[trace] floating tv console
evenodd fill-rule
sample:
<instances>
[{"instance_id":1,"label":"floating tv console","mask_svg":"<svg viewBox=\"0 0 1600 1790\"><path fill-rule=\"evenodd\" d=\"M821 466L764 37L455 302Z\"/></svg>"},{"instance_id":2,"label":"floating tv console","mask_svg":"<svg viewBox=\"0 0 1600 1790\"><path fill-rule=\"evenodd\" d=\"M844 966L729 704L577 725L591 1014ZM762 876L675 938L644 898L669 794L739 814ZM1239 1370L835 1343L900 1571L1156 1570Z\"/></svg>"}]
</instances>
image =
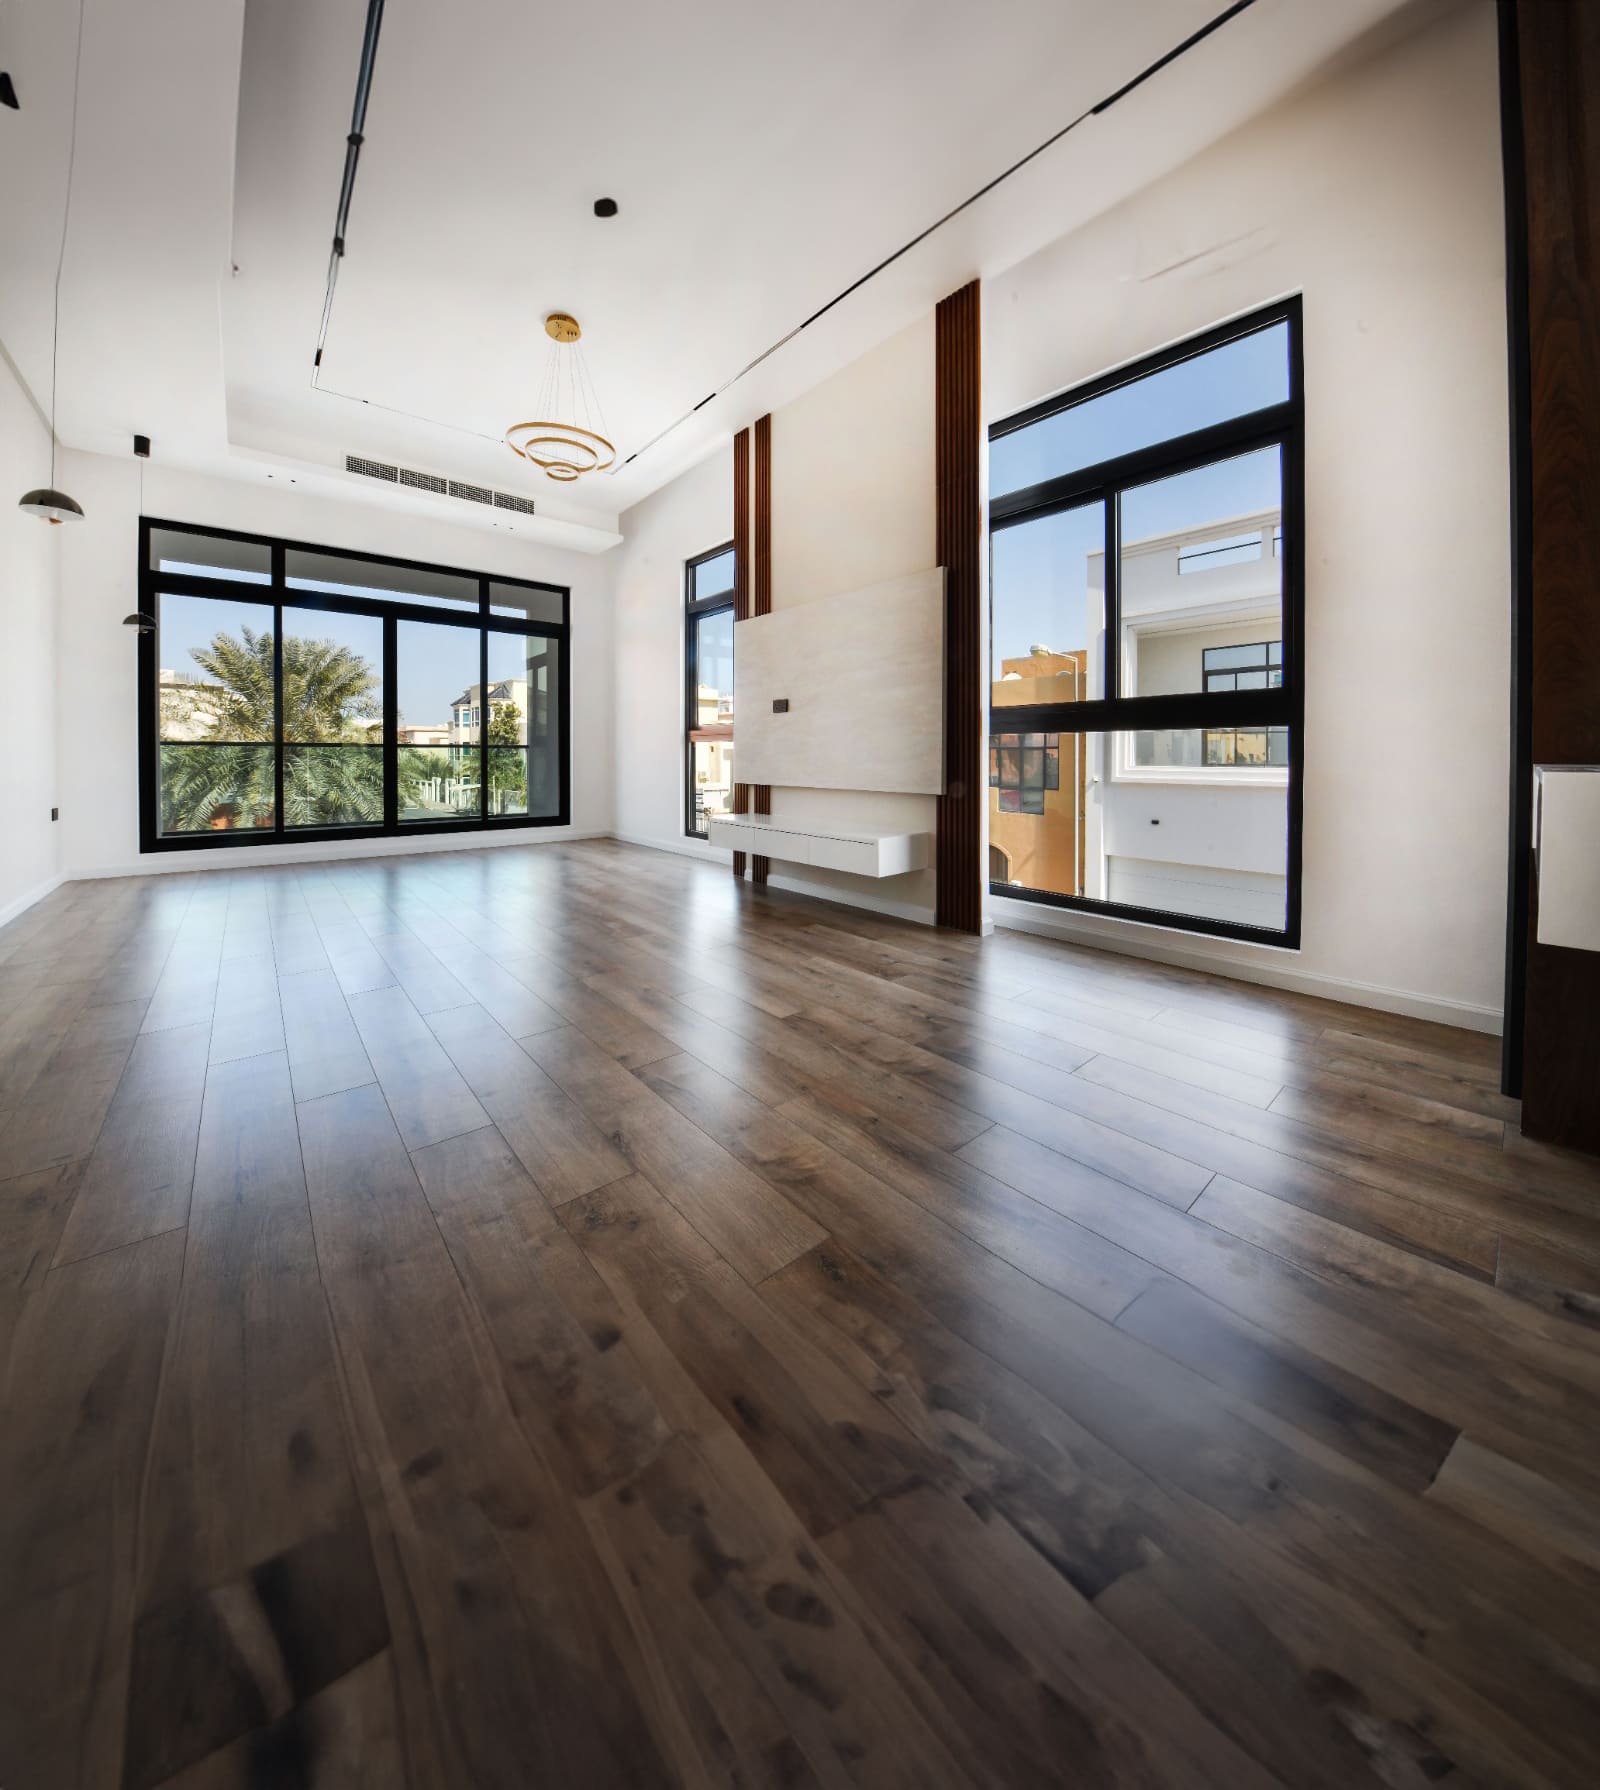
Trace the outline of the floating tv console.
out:
<instances>
[{"instance_id":1,"label":"floating tv console","mask_svg":"<svg viewBox=\"0 0 1600 1790\"><path fill-rule=\"evenodd\" d=\"M775 823L770 817L745 815L709 819L709 841L712 845L761 855L780 861L828 868L879 879L927 868L931 863L931 839L927 833L878 831L849 826L836 829Z\"/></svg>"}]
</instances>

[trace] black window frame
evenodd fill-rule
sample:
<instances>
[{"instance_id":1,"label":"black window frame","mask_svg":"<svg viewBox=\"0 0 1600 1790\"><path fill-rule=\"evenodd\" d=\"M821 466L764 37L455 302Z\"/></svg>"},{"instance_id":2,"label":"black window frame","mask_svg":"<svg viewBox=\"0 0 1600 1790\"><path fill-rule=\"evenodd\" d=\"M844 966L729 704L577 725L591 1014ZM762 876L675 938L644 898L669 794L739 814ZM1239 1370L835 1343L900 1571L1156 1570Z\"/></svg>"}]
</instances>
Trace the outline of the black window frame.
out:
<instances>
[{"instance_id":1,"label":"black window frame","mask_svg":"<svg viewBox=\"0 0 1600 1790\"><path fill-rule=\"evenodd\" d=\"M990 882L991 894L1177 930L1298 950L1301 942L1304 761L1304 376L1302 304L1297 294L1210 329L999 421L988 428L989 442L1264 329L1287 325L1289 393L1279 402L990 499L989 511L991 566L994 535L1003 530L1098 501L1103 507L1105 587L1104 695L1077 702L990 707L989 732L1118 735L1144 730L1288 731L1285 925L1279 930L1085 897ZM1246 453L1276 447L1280 452L1281 486L1277 544L1281 573L1282 684L1263 690L1133 696L1121 692L1120 497L1128 489Z\"/></svg>"},{"instance_id":2,"label":"black window frame","mask_svg":"<svg viewBox=\"0 0 1600 1790\"><path fill-rule=\"evenodd\" d=\"M709 841L708 827L698 827L695 799L694 753L698 697L698 629L701 622L725 610L732 618L735 610L735 587L697 598L695 594L697 568L735 551L732 540L686 560L684 571L685 610L684 659L684 709L683 738L685 771L684 836L703 842Z\"/></svg>"},{"instance_id":3,"label":"black window frame","mask_svg":"<svg viewBox=\"0 0 1600 1790\"><path fill-rule=\"evenodd\" d=\"M140 853L261 847L571 826L571 598L569 586L254 533L144 515L138 529L138 608L158 621L162 593L255 605L271 615L275 633L274 826L166 835L159 828L159 631L140 633L138 654ZM559 648L558 809L554 816L489 815L488 727L480 729L479 805L476 817L410 822L398 820L397 670L399 622L412 621L477 630L479 688L486 689L489 634L511 634L555 640ZM282 618L285 608L375 616L383 627L383 716L384 820L378 824L290 828L284 825L283 778L284 750L282 703ZM287 555L300 551L325 555L365 567L377 566L477 581L477 610L407 602L401 597L360 597L297 589L287 583ZM270 579L267 583L159 571L149 562L153 530L265 546L270 552ZM560 595L562 620L556 624L497 613L491 609L491 586L523 588Z\"/></svg>"}]
</instances>

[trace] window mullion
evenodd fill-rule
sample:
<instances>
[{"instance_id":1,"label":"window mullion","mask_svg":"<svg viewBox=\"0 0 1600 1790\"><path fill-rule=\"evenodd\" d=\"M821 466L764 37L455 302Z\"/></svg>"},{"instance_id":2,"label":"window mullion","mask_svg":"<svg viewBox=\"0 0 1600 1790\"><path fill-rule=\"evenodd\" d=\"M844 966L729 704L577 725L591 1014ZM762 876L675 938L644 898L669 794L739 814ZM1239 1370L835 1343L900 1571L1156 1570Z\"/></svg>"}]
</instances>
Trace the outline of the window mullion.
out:
<instances>
[{"instance_id":1,"label":"window mullion","mask_svg":"<svg viewBox=\"0 0 1600 1790\"><path fill-rule=\"evenodd\" d=\"M274 543L271 549L271 574L275 600L273 610L274 639L273 660L274 698L273 702L274 834L281 839L285 834L284 795L283 684L283 604L285 551L281 543Z\"/></svg>"}]
</instances>

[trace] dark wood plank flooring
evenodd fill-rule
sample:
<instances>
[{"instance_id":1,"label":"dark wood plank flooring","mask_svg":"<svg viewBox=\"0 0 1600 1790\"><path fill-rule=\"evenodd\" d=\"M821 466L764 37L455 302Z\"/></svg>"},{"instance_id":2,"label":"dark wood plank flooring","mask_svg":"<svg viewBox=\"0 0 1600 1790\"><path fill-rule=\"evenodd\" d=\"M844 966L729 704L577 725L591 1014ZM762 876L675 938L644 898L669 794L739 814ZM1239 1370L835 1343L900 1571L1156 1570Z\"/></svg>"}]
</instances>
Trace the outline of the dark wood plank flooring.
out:
<instances>
[{"instance_id":1,"label":"dark wood plank flooring","mask_svg":"<svg viewBox=\"0 0 1600 1790\"><path fill-rule=\"evenodd\" d=\"M1489 1038L1010 934L979 940L819 905L674 857L598 842L70 884L0 933L0 1783L8 1790L758 1786L1588 1787L1600 1780L1600 1164L1521 1139Z\"/></svg>"}]
</instances>

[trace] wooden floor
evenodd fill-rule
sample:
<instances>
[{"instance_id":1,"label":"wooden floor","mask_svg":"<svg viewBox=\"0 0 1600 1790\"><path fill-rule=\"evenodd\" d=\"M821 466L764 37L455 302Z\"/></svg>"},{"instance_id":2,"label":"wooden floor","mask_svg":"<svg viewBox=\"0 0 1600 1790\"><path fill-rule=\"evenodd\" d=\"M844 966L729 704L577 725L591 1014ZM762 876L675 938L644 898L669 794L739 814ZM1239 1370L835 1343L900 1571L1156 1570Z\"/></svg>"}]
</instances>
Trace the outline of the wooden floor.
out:
<instances>
[{"instance_id":1,"label":"wooden floor","mask_svg":"<svg viewBox=\"0 0 1600 1790\"><path fill-rule=\"evenodd\" d=\"M723 870L604 842L67 885L0 934L0 1783L8 1790L270 1787L936 1786L1586 1786L1600 1773L1600 1167L1523 1141L1496 1084L1494 1040L1014 935L975 941L736 884Z\"/></svg>"}]
</instances>

